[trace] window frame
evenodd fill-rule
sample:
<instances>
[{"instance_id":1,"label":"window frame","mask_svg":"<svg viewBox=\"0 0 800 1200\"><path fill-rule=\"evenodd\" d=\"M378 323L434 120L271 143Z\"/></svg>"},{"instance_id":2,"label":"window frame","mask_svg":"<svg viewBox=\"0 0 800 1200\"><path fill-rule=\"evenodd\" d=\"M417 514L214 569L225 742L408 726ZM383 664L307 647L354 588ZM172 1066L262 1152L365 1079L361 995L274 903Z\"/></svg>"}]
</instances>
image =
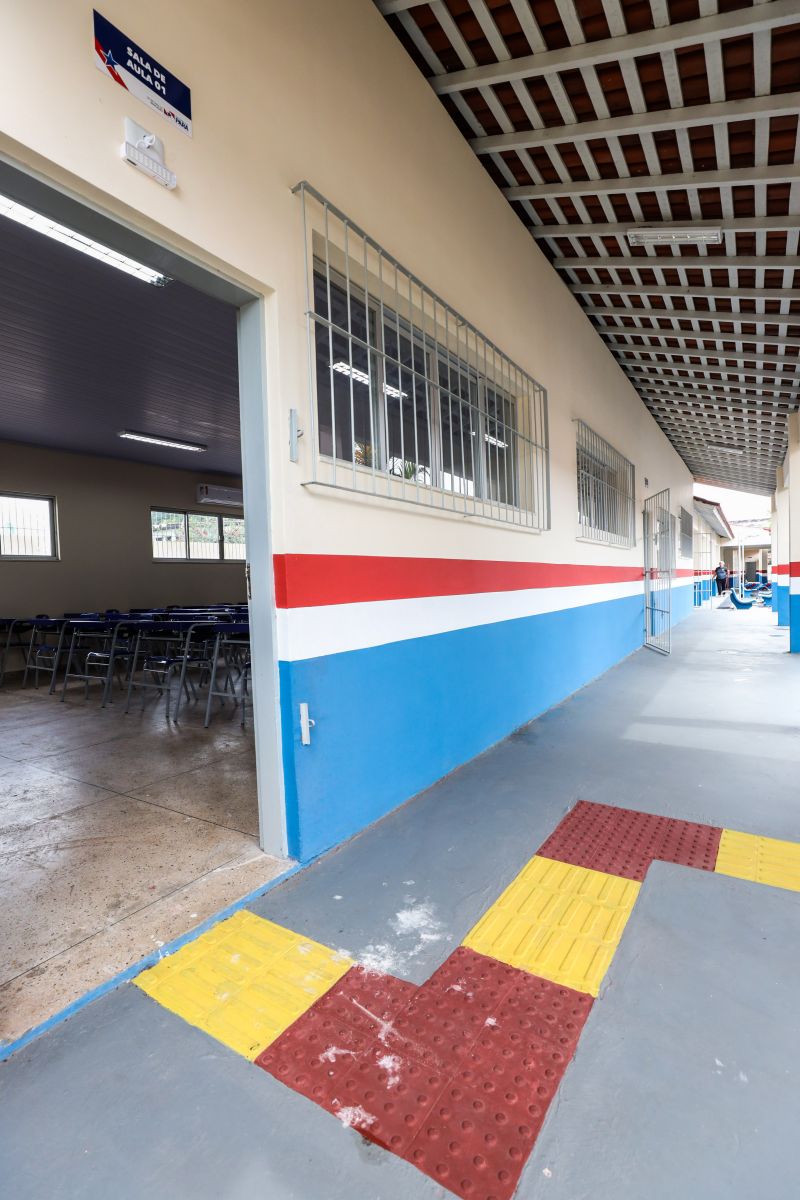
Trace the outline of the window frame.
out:
<instances>
[{"instance_id":1,"label":"window frame","mask_svg":"<svg viewBox=\"0 0 800 1200\"><path fill-rule=\"evenodd\" d=\"M7 562L52 562L61 560L60 551L57 500L55 495L36 493L29 493L2 489L0 493L0 499L23 500L38 500L48 503L51 549L50 555L21 554L7 554L3 552L0 544L0 561Z\"/></svg>"},{"instance_id":2,"label":"window frame","mask_svg":"<svg viewBox=\"0 0 800 1200\"><path fill-rule=\"evenodd\" d=\"M442 407L449 399L451 411L453 398L474 413L482 454L469 456L474 470L472 499L521 512L519 446L523 434L519 424L521 400L446 347L437 344L377 296L369 294L331 265L314 255L312 266L313 282L322 284L328 316L314 310L312 317L315 329L327 331L328 354L332 357L333 337L336 333L356 343L367 353L370 425L373 437L374 470L390 478L400 478L403 470L392 469L392 462L411 463L417 468L413 477L405 476L410 484L455 497L466 494L444 484L443 475L456 476L445 470ZM428 431L429 463L388 454L389 441L386 372L387 363L416 380L415 403L420 385L424 391ZM512 466L504 471L505 489L513 499L503 498L492 489L491 445L487 427L491 422L508 424L488 412L487 389L513 409L510 439L513 453L504 461ZM331 320L333 287L342 294L350 321L350 303L354 297L364 306L366 322L374 325L374 345L365 345L360 337ZM336 454L335 427L331 420L331 453L322 449L317 363L318 351L314 336L313 381L316 416L317 449L321 460L371 471L373 464L356 459L357 442L353 439L353 455L349 459ZM441 383L440 367L447 368L449 382L452 369L475 385L477 397L466 399ZM393 328L398 344L405 338L411 345L411 366L406 366L386 351L385 333L387 322ZM424 376L413 364L419 349L424 357ZM336 404L331 385L331 412ZM328 369L332 384L334 368L332 362ZM374 370L368 360L374 355Z\"/></svg>"},{"instance_id":3,"label":"window frame","mask_svg":"<svg viewBox=\"0 0 800 1200\"><path fill-rule=\"evenodd\" d=\"M237 563L245 564L247 560L246 544L246 523L245 526L245 555L241 558L228 557L225 553L224 518L246 521L244 514L238 515L229 512L189 509L180 509L173 507L151 505L149 510L150 514L150 537L152 561L161 564L165 563L202 564ZM187 548L187 555L179 557L157 556L153 552L153 531L152 518L154 513L183 516L185 544ZM188 519L190 515L209 517L216 517L218 524L218 544L221 552L217 558L199 558L190 556L189 523Z\"/></svg>"},{"instance_id":4,"label":"window frame","mask_svg":"<svg viewBox=\"0 0 800 1200\"><path fill-rule=\"evenodd\" d=\"M583 420L575 418L576 438L577 540L629 549L636 546L635 502L636 488L635 465ZM614 520L609 514L609 496L604 494L601 506L597 500L597 487L616 493L620 507L617 528L610 528ZM625 491L612 481L623 477L627 475L628 487ZM583 506L588 493L593 510L587 513ZM596 469L593 473L581 463L594 464ZM602 506L603 516L600 523L594 523ZM589 493L584 486L584 478L589 481ZM599 469L606 477L601 479Z\"/></svg>"},{"instance_id":5,"label":"window frame","mask_svg":"<svg viewBox=\"0 0 800 1200\"><path fill-rule=\"evenodd\" d=\"M694 522L692 514L681 505L678 516L678 527L679 553L681 558L693 560L694 550ZM687 543L689 548L687 553L686 547ZM686 532L687 524L689 532Z\"/></svg>"}]
</instances>

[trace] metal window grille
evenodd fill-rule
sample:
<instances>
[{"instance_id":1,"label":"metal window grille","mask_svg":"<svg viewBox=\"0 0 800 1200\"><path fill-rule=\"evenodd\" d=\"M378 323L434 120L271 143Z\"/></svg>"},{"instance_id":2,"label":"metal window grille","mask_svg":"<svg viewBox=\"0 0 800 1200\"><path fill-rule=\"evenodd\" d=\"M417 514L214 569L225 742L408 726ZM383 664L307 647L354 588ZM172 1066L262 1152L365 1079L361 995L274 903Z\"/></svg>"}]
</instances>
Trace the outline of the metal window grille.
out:
<instances>
[{"instance_id":1,"label":"metal window grille","mask_svg":"<svg viewBox=\"0 0 800 1200\"><path fill-rule=\"evenodd\" d=\"M634 488L634 468L632 463L582 421L576 421L577 435L578 528L580 537L605 543L629 547L635 545Z\"/></svg>"},{"instance_id":2,"label":"metal window grille","mask_svg":"<svg viewBox=\"0 0 800 1200\"><path fill-rule=\"evenodd\" d=\"M694 595L694 606L699 607L703 606L706 602L710 603L712 583L711 579L713 566L712 561L712 540L710 531L699 521L694 521L693 526L693 539Z\"/></svg>"},{"instance_id":3,"label":"metal window grille","mask_svg":"<svg viewBox=\"0 0 800 1200\"><path fill-rule=\"evenodd\" d=\"M0 558L32 558L37 559L57 557L56 540L55 505L54 498L5 493L0 495Z\"/></svg>"},{"instance_id":4,"label":"metal window grille","mask_svg":"<svg viewBox=\"0 0 800 1200\"><path fill-rule=\"evenodd\" d=\"M487 518L535 530L550 528L547 407L545 390L354 223L306 182L294 189L302 198L306 260L312 478L308 482Z\"/></svg>"},{"instance_id":5,"label":"metal window grille","mask_svg":"<svg viewBox=\"0 0 800 1200\"><path fill-rule=\"evenodd\" d=\"M220 514L179 511L153 510L151 512L151 532L153 559L170 561L195 561L246 560L245 524L244 518L224 516Z\"/></svg>"},{"instance_id":6,"label":"metal window grille","mask_svg":"<svg viewBox=\"0 0 800 1200\"><path fill-rule=\"evenodd\" d=\"M682 507L680 509L680 553L681 557L691 559L693 556L693 517L691 513Z\"/></svg>"}]
</instances>

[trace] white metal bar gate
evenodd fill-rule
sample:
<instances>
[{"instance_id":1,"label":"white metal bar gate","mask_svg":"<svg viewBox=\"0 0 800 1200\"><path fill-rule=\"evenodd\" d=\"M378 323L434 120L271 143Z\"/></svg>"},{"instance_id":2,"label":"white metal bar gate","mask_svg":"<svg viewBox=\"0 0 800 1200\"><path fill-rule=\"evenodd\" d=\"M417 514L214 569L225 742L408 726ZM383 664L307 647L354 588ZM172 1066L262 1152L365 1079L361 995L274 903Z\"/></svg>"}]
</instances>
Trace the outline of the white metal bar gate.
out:
<instances>
[{"instance_id":1,"label":"white metal bar gate","mask_svg":"<svg viewBox=\"0 0 800 1200\"><path fill-rule=\"evenodd\" d=\"M674 566L674 531L670 508L670 490L666 489L645 500L643 515L645 621L644 645L660 653L669 654L671 650L671 605L672 577Z\"/></svg>"}]
</instances>

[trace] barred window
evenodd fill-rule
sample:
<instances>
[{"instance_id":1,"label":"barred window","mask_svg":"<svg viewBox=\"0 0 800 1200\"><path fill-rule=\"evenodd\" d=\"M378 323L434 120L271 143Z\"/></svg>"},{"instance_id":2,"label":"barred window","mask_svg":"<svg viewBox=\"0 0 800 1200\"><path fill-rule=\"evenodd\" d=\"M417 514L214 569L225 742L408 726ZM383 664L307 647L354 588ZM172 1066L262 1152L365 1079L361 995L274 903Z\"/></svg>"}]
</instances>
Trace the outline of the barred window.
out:
<instances>
[{"instance_id":1,"label":"barred window","mask_svg":"<svg viewBox=\"0 0 800 1200\"><path fill-rule=\"evenodd\" d=\"M582 421L576 421L577 433L578 536L612 545L631 546L635 545L634 504L634 468L632 463Z\"/></svg>"},{"instance_id":2,"label":"barred window","mask_svg":"<svg viewBox=\"0 0 800 1200\"><path fill-rule=\"evenodd\" d=\"M169 511L152 509L150 515L153 558L158 560L181 561L225 561L246 559L245 525L244 518L203 512Z\"/></svg>"},{"instance_id":3,"label":"barred window","mask_svg":"<svg viewBox=\"0 0 800 1200\"><path fill-rule=\"evenodd\" d=\"M310 275L308 319L312 353L313 479L309 481L542 529L549 527L548 441L545 391L308 185L302 185Z\"/></svg>"},{"instance_id":4,"label":"barred window","mask_svg":"<svg viewBox=\"0 0 800 1200\"><path fill-rule=\"evenodd\" d=\"M680 554L682 558L693 558L693 515L681 506L680 511Z\"/></svg>"},{"instance_id":5,"label":"barred window","mask_svg":"<svg viewBox=\"0 0 800 1200\"><path fill-rule=\"evenodd\" d=\"M0 558L21 559L53 559L57 557L55 504L53 497L40 497L21 494L1 493L0 498Z\"/></svg>"}]
</instances>

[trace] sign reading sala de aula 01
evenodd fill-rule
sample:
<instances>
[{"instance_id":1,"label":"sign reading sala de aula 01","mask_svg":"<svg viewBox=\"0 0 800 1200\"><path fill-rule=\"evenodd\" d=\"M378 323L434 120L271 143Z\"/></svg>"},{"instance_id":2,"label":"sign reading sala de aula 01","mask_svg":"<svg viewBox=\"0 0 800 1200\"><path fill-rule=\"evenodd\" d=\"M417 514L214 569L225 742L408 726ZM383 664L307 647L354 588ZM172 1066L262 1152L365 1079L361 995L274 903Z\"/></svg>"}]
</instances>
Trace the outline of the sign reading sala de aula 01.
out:
<instances>
[{"instance_id":1,"label":"sign reading sala de aula 01","mask_svg":"<svg viewBox=\"0 0 800 1200\"><path fill-rule=\"evenodd\" d=\"M191 102L191 91L186 85L94 9L94 55L96 66L133 95L160 113L187 136L192 137Z\"/></svg>"}]
</instances>

